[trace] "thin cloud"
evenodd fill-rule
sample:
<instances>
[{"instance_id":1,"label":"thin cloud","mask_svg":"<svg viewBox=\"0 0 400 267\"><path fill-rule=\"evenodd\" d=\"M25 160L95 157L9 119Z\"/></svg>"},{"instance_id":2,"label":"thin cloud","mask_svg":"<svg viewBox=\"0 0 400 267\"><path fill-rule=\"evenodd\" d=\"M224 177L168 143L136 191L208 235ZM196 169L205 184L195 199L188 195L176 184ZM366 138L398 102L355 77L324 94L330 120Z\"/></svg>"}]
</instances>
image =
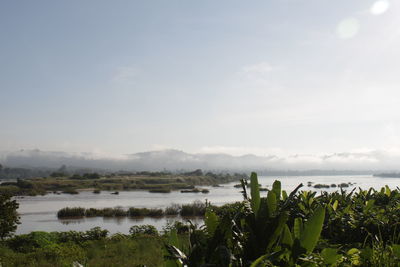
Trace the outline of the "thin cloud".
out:
<instances>
[{"instance_id":1,"label":"thin cloud","mask_svg":"<svg viewBox=\"0 0 400 267\"><path fill-rule=\"evenodd\" d=\"M138 68L134 67L121 67L119 68L118 68L112 79L112 80L114 83L123 84L134 84L139 74L139 72Z\"/></svg>"},{"instance_id":2,"label":"thin cloud","mask_svg":"<svg viewBox=\"0 0 400 267\"><path fill-rule=\"evenodd\" d=\"M275 154L276 155L281 155L285 152L282 149L278 148L265 148L259 147L239 146L205 146L201 148L200 147L199 153L212 154L227 154L235 156L240 156L248 154L251 154L259 156L271 155Z\"/></svg>"},{"instance_id":3,"label":"thin cloud","mask_svg":"<svg viewBox=\"0 0 400 267\"><path fill-rule=\"evenodd\" d=\"M268 62L264 61L258 63L246 65L240 68L240 69L237 73L237 80L235 80L235 83L238 83L245 87L260 87L271 86L272 80L271 78L276 74L275 72L282 69L282 67L271 64Z\"/></svg>"},{"instance_id":4,"label":"thin cloud","mask_svg":"<svg viewBox=\"0 0 400 267\"><path fill-rule=\"evenodd\" d=\"M272 65L267 62L263 62L259 63L251 65L247 65L242 68L242 72L244 73L251 74L265 74L270 72L274 70L275 69Z\"/></svg>"}]
</instances>

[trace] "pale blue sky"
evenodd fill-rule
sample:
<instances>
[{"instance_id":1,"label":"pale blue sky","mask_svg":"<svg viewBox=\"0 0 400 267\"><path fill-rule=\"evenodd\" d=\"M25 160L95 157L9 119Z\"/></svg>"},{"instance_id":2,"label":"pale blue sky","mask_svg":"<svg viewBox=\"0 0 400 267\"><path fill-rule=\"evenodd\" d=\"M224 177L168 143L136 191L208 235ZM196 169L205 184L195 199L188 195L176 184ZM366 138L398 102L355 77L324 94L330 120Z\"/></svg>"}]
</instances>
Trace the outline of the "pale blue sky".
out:
<instances>
[{"instance_id":1,"label":"pale blue sky","mask_svg":"<svg viewBox=\"0 0 400 267\"><path fill-rule=\"evenodd\" d=\"M98 1L0 1L0 150L33 149L91 152L114 155L166 148L175 148L190 152L211 152L270 154L308 154L381 149L400 151L400 5L399 1L340 0L186 1Z\"/></svg>"}]
</instances>

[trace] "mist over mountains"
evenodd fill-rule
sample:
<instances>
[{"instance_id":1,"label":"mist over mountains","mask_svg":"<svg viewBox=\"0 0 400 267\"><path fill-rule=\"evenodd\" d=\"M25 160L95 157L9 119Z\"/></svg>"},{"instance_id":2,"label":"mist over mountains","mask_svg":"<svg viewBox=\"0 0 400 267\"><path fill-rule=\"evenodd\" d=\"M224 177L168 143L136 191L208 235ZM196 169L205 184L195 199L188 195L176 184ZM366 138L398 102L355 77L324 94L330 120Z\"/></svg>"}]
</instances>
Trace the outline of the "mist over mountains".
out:
<instances>
[{"instance_id":1,"label":"mist over mountains","mask_svg":"<svg viewBox=\"0 0 400 267\"><path fill-rule=\"evenodd\" d=\"M399 170L400 154L377 150L368 152L350 153L339 153L323 155L294 155L286 157L280 157L275 155L263 156L258 156L250 154L239 156L234 156L227 154L192 154L172 149L137 153L125 155L118 158L100 156L90 153L72 153L48 151L37 150L23 150L12 152L0 152L0 164L9 167L36 168L58 168L63 165L73 168L80 169L84 168L117 171L121 170L128 171L157 171L164 170L173 171L198 169L209 170L234 171L252 171L267 172L316 170L337 172L352 171L363 173L370 173L374 171L389 170Z\"/></svg>"}]
</instances>

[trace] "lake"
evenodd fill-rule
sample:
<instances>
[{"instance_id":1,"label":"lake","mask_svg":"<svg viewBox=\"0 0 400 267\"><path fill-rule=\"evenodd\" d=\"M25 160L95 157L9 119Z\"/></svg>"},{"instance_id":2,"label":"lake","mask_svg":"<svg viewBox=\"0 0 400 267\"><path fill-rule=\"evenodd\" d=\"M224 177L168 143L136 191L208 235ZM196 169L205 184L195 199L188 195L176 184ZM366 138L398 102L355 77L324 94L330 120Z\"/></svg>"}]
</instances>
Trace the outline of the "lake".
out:
<instances>
[{"instance_id":1,"label":"lake","mask_svg":"<svg viewBox=\"0 0 400 267\"><path fill-rule=\"evenodd\" d=\"M242 200L241 189L232 187L238 182L228 183L217 187L200 187L210 189L209 194L197 193L180 193L180 191L174 191L170 193L150 193L146 191L121 191L118 195L114 195L110 192L104 191L99 194L94 194L88 191L81 191L78 195L60 194L48 194L44 196L24 197L18 197L17 200L20 205L18 211L21 217L21 223L17 229L17 234L22 234L34 231L85 231L97 226L108 230L112 233L128 233L131 225L152 224L160 230L166 225L176 220L185 220L181 218L130 218L126 217L120 218L106 218L102 217L60 220L56 215L57 211L65 207L103 208L108 207L119 207L126 208L131 207L164 208L172 204L184 204L191 203L197 200L204 202L206 199L215 205L219 205ZM390 188L396 188L400 183L400 178L382 178L369 175L342 175L340 176L291 176L283 177L259 176L259 183L264 187L271 187L274 180L279 179L282 183L282 189L289 193L300 183L304 184L303 190L310 190L334 192L341 189L336 188L322 189L316 189L307 186L307 182L324 184L355 183L345 190L351 190L355 187L366 189L372 187L379 189L387 184ZM191 218L194 222L201 224L202 220L198 218ZM260 192L265 196L268 192Z\"/></svg>"}]
</instances>

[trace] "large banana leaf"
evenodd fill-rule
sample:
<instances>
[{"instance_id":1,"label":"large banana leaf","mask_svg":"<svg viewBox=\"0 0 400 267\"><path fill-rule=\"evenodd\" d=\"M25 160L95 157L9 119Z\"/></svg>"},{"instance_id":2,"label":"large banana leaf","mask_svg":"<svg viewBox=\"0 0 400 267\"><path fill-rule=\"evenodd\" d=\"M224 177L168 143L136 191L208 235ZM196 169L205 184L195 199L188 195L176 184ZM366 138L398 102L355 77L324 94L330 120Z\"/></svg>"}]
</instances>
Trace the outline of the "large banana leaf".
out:
<instances>
[{"instance_id":1,"label":"large banana leaf","mask_svg":"<svg viewBox=\"0 0 400 267\"><path fill-rule=\"evenodd\" d=\"M216 229L219 223L219 219L217 215L212 211L211 210L207 210L205 214L205 219L204 219L208 235L211 236L213 236Z\"/></svg>"},{"instance_id":2,"label":"large banana leaf","mask_svg":"<svg viewBox=\"0 0 400 267\"><path fill-rule=\"evenodd\" d=\"M311 253L315 247L317 243L321 233L325 216L325 208L319 206L309 220L304 224L304 228L301 234L300 239L300 243L301 247L305 249L308 253Z\"/></svg>"},{"instance_id":3,"label":"large banana leaf","mask_svg":"<svg viewBox=\"0 0 400 267\"><path fill-rule=\"evenodd\" d=\"M272 187L272 190L275 194L277 199L280 200L281 196L281 182L277 180L275 180Z\"/></svg>"},{"instance_id":4,"label":"large banana leaf","mask_svg":"<svg viewBox=\"0 0 400 267\"><path fill-rule=\"evenodd\" d=\"M288 245L286 246L292 247L293 243L292 235L286 223L283 230L283 232L282 241L280 242L284 245Z\"/></svg>"},{"instance_id":5,"label":"large banana leaf","mask_svg":"<svg viewBox=\"0 0 400 267\"><path fill-rule=\"evenodd\" d=\"M303 229L303 224L301 218L295 218L294 222L293 233L295 239L300 239Z\"/></svg>"},{"instance_id":6,"label":"large banana leaf","mask_svg":"<svg viewBox=\"0 0 400 267\"><path fill-rule=\"evenodd\" d=\"M275 225L275 228L272 234L269 238L268 247L267 245L267 250L270 250L282 233L283 230L289 217L288 213L287 212L283 212L280 216L277 222L277 225Z\"/></svg>"},{"instance_id":7,"label":"large banana leaf","mask_svg":"<svg viewBox=\"0 0 400 267\"><path fill-rule=\"evenodd\" d=\"M253 173L252 171L250 179L251 195L251 206L254 213L257 216L260 205L260 196L259 185L257 175L254 171Z\"/></svg>"},{"instance_id":8,"label":"large banana leaf","mask_svg":"<svg viewBox=\"0 0 400 267\"><path fill-rule=\"evenodd\" d=\"M271 218L272 218L275 213L277 209L277 197L274 191L269 191L267 197L267 201L268 217Z\"/></svg>"}]
</instances>

